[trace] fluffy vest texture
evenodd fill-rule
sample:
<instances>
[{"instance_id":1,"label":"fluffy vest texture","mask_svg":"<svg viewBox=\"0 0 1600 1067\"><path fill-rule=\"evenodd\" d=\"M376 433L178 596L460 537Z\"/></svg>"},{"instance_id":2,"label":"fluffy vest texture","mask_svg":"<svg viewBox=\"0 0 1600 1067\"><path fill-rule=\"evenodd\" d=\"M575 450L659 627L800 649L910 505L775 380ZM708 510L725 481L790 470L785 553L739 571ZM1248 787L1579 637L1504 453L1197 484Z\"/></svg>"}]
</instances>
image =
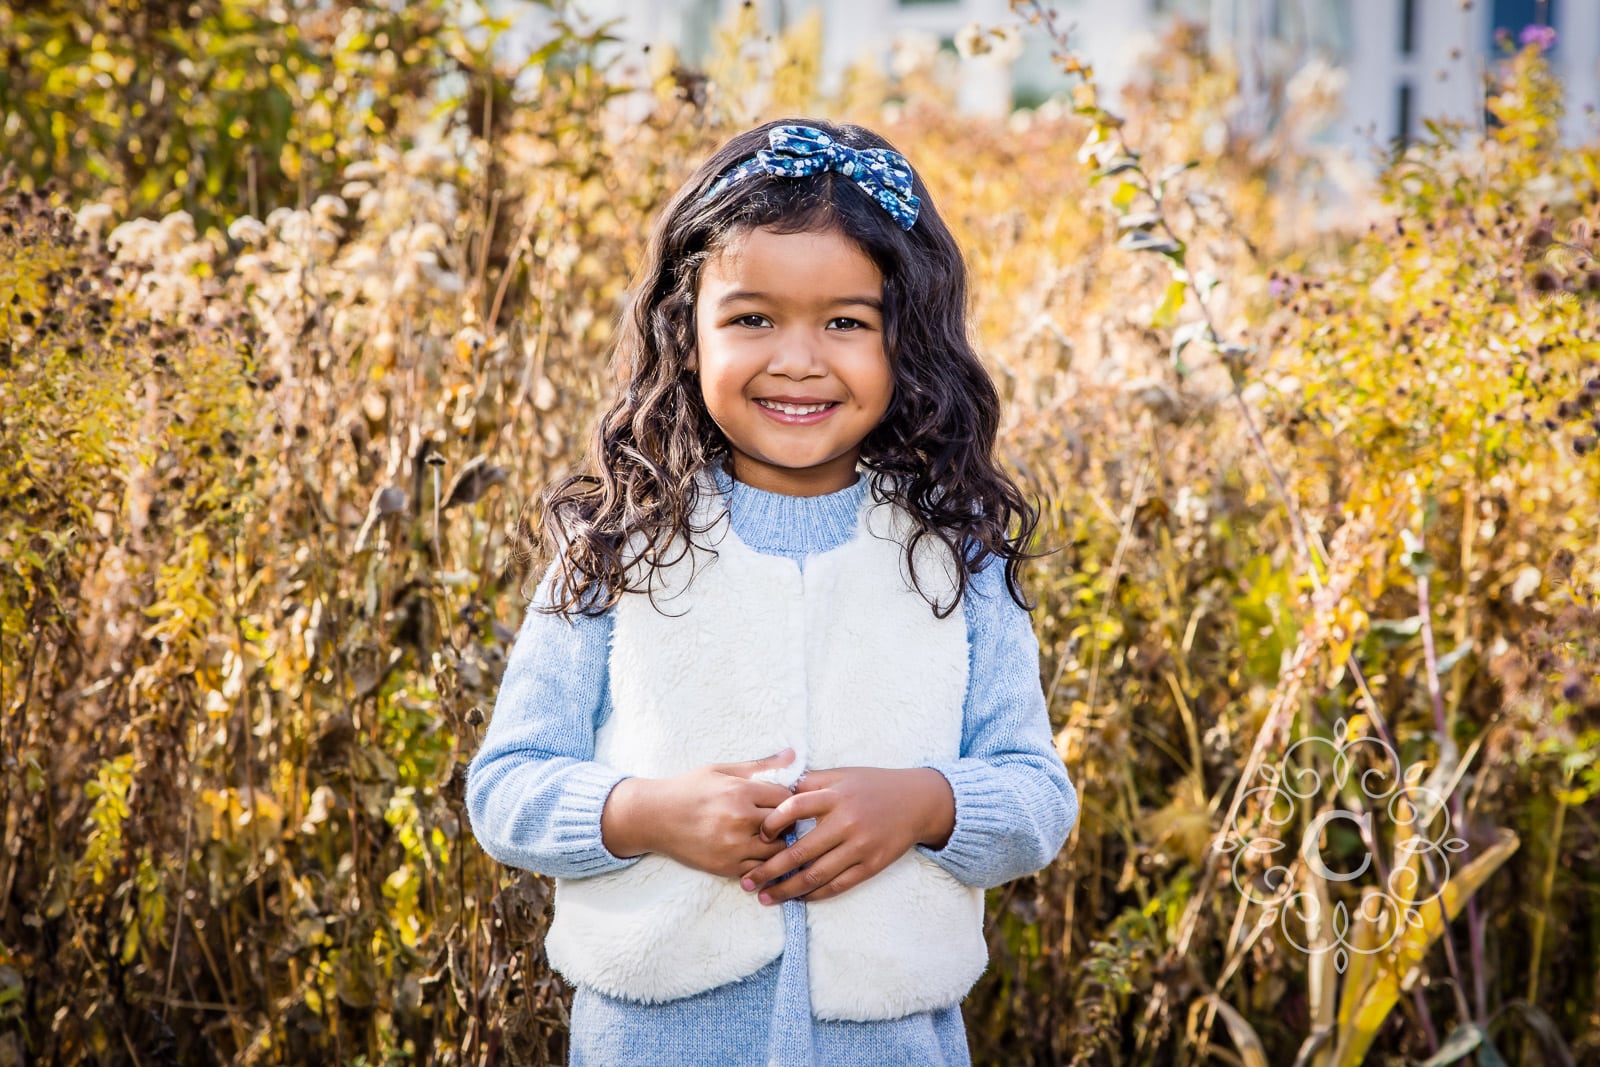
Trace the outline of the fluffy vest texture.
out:
<instances>
[{"instance_id":1,"label":"fluffy vest texture","mask_svg":"<svg viewBox=\"0 0 1600 1067\"><path fill-rule=\"evenodd\" d=\"M846 766L908 767L959 757L968 657L964 612L956 610L939 620L909 581L903 545L914 525L907 514L866 492L855 538L809 559L803 572L794 560L756 553L734 535L714 483L704 475L696 528L711 526L692 552L657 574L654 595L626 593L617 605L609 668L613 711L596 735L595 760L636 776L666 778L709 763L757 759L793 746L796 763L771 778L790 785L804 769ZM763 906L734 880L697 871L657 853L627 868L591 878L557 880L554 920L545 943L550 962L569 980L615 996L655 1003L695 994L750 975L782 953L785 937L780 908ZM807 905L812 1014L821 1019L874 1021L959 1003L986 966L982 891L965 886L914 849L879 874L837 897ZM918 550L917 577L928 592L948 605L955 577L947 550L926 538Z\"/></svg>"}]
</instances>

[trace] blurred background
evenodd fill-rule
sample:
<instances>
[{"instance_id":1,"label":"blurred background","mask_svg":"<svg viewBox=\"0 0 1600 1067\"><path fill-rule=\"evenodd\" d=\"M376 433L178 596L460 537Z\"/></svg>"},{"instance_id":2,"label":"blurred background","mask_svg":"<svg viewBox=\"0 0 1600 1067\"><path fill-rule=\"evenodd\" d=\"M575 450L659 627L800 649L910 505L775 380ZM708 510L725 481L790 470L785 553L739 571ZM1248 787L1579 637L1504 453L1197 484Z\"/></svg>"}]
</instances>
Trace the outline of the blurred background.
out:
<instances>
[{"instance_id":1,"label":"blurred background","mask_svg":"<svg viewBox=\"0 0 1600 1067\"><path fill-rule=\"evenodd\" d=\"M1600 167L1595 126L1600 7L1575 0L1061 1L359 3L348 0L0 0L0 1064L564 1063L568 992L543 961L550 883L491 864L469 836L461 790L541 562L529 538L546 485L583 464L587 435L612 386L611 350L654 217L699 161L734 133L766 118L817 116L872 126L915 163L968 256L971 330L1005 401L1001 458L1043 506L1039 558L1026 572L1053 727L1083 804L1071 842L1048 869L989 894L990 968L965 1004L976 1064L1581 1064L1600 1058L1600 668L1600 263Z\"/></svg>"}]
</instances>

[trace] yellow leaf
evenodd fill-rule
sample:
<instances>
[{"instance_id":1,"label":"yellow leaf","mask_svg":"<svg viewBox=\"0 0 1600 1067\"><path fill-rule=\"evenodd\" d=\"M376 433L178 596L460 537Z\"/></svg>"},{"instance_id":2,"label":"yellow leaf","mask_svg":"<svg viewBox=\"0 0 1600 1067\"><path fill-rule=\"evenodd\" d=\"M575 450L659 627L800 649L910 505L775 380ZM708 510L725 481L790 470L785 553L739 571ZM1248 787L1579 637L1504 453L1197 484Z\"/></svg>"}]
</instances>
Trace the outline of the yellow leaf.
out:
<instances>
[{"instance_id":1,"label":"yellow leaf","mask_svg":"<svg viewBox=\"0 0 1600 1067\"><path fill-rule=\"evenodd\" d=\"M1372 983L1360 994L1348 1028L1341 1031L1334 1061L1337 1067L1360 1067L1371 1045L1418 965L1467 901L1519 846L1519 837L1510 829L1500 829L1497 842L1475 857L1454 877L1450 879L1436 898L1427 901L1417 908L1418 922L1399 935L1392 953L1377 960Z\"/></svg>"},{"instance_id":2,"label":"yellow leaf","mask_svg":"<svg viewBox=\"0 0 1600 1067\"><path fill-rule=\"evenodd\" d=\"M1187 287L1185 282L1173 280L1168 285L1162 302L1156 310L1152 319L1152 328L1159 329L1169 328L1176 322L1177 316L1184 303Z\"/></svg>"},{"instance_id":3,"label":"yellow leaf","mask_svg":"<svg viewBox=\"0 0 1600 1067\"><path fill-rule=\"evenodd\" d=\"M1238 1049L1245 1067L1269 1067L1264 1047L1259 1037L1240 1012L1216 994L1208 994L1200 999L1202 1003L1210 1003L1221 1016L1232 1040Z\"/></svg>"},{"instance_id":4,"label":"yellow leaf","mask_svg":"<svg viewBox=\"0 0 1600 1067\"><path fill-rule=\"evenodd\" d=\"M125 930L122 947L120 954L120 962L125 965L133 961L138 952L140 941L139 927L136 922L130 924Z\"/></svg>"},{"instance_id":5,"label":"yellow leaf","mask_svg":"<svg viewBox=\"0 0 1600 1067\"><path fill-rule=\"evenodd\" d=\"M1362 892L1361 900L1352 916L1353 936L1349 939L1352 950L1339 997L1337 1017L1337 1033L1344 1033L1348 1030L1361 996L1369 986L1376 971L1378 949L1391 935L1392 910L1385 904L1382 890L1368 886Z\"/></svg>"}]
</instances>

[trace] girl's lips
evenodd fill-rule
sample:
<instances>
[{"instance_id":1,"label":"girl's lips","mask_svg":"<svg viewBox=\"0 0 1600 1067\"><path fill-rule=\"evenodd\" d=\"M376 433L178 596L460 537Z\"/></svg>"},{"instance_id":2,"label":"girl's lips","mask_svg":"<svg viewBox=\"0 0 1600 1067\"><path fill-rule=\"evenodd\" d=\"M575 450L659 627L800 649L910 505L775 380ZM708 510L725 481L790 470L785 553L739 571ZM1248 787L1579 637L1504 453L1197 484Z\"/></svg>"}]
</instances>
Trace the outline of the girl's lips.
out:
<instances>
[{"instance_id":1,"label":"girl's lips","mask_svg":"<svg viewBox=\"0 0 1600 1067\"><path fill-rule=\"evenodd\" d=\"M790 414L757 402L753 402L755 407L764 415L781 424L790 425L809 425L825 420L840 406L837 402L831 402L824 410L801 414Z\"/></svg>"}]
</instances>

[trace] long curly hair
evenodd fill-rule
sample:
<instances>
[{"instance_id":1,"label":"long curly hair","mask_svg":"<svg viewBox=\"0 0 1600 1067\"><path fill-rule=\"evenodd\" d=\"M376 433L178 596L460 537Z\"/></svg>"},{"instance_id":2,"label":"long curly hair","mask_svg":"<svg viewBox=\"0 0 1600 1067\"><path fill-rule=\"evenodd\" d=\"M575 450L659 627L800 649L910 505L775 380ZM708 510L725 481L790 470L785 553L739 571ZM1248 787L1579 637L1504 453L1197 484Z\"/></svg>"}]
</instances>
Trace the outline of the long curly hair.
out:
<instances>
[{"instance_id":1,"label":"long curly hair","mask_svg":"<svg viewBox=\"0 0 1600 1067\"><path fill-rule=\"evenodd\" d=\"M648 591L654 569L672 565L692 543L698 472L729 455L728 441L705 407L696 374L685 366L696 346L695 304L703 264L756 228L782 233L841 232L873 260L883 276L884 341L894 386L887 414L861 443L860 464L886 477L874 478L873 497L902 506L915 520L906 559L912 578L939 618L949 615L967 592L970 576L993 558L1003 559L1008 592L1020 606L1031 610L1018 581L1040 514L993 456L999 421L999 394L968 339L965 260L919 175L912 177L921 208L913 228L905 230L853 180L830 170L802 178L749 174L708 201L702 199L717 177L769 145L768 130L787 123L813 126L853 149L894 147L865 127L808 119L780 119L736 135L707 159L669 201L653 229L614 352L617 395L594 429L589 457L592 473L573 474L553 484L544 497L543 533L555 543L556 577L547 613L598 615L613 606L624 592ZM937 538L961 565L953 601L941 605L916 581L914 553L923 537Z\"/></svg>"}]
</instances>

